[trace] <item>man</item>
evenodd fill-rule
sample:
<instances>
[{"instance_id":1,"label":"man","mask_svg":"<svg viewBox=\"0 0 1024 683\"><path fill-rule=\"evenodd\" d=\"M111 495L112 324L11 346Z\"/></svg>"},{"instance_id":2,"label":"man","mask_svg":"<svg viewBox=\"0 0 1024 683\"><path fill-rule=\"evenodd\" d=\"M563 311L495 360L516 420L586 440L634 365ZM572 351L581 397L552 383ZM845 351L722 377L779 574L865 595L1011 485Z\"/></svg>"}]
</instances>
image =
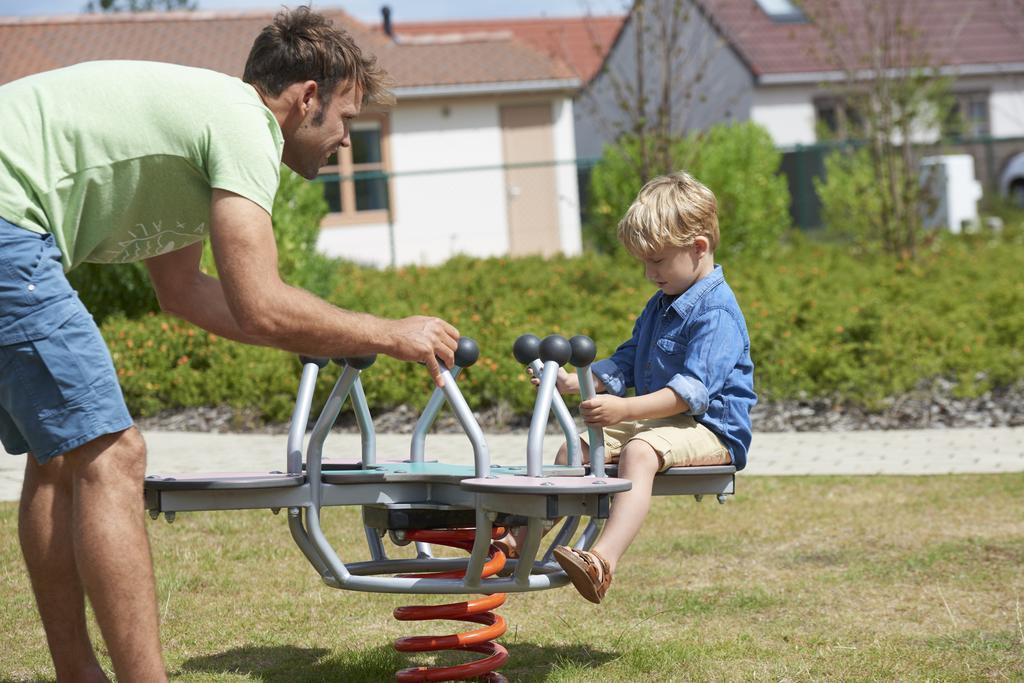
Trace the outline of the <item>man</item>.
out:
<instances>
[{"instance_id":1,"label":"man","mask_svg":"<svg viewBox=\"0 0 1024 683\"><path fill-rule=\"evenodd\" d=\"M89 596L119 681L166 681L159 641L154 579L141 505L146 446L126 410L110 356L94 323L63 275L81 262L145 261L162 308L220 336L314 356L337 357L377 352L425 364L440 384L438 359L451 367L459 333L442 319L422 317L388 320L337 308L280 280L270 213L282 163L312 179L330 155L349 144L349 125L365 101L386 99L383 71L346 34L306 7L280 13L254 42L242 81L209 71L147 62L94 62L40 74L0 87L0 436L9 453L28 453L19 517L19 537L59 681L105 681L86 630L84 598ZM210 235L220 280L199 271L202 240Z\"/></svg>"}]
</instances>

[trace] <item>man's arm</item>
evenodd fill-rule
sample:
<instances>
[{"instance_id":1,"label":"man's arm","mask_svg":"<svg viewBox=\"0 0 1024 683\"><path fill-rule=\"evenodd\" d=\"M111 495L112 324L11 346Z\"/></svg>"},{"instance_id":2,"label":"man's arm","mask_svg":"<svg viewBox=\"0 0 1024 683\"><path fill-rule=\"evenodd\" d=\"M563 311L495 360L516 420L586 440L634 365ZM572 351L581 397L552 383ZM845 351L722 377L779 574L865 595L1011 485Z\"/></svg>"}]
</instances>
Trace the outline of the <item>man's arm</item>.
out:
<instances>
[{"instance_id":1,"label":"man's arm","mask_svg":"<svg viewBox=\"0 0 1024 683\"><path fill-rule=\"evenodd\" d=\"M267 341L245 333L236 323L227 305L220 281L201 272L199 266L202 253L202 242L169 253L145 260L162 311L183 319L222 337L254 345L268 345Z\"/></svg>"},{"instance_id":2,"label":"man's arm","mask_svg":"<svg viewBox=\"0 0 1024 683\"><path fill-rule=\"evenodd\" d=\"M338 308L301 289L289 286L281 280L277 268L277 253L270 216L255 203L231 192L214 189L211 210L211 240L220 278L218 291L200 277L165 278L185 287L185 291L170 295L172 312L224 336L312 356L337 357L382 353L399 359L425 363L436 382L441 383L437 358L452 368L459 332L443 320L421 316L390 320ZM214 316L226 314L234 322L223 327L227 330L219 333ZM196 301L201 294L209 296L210 300ZM193 267L198 271L197 259Z\"/></svg>"}]
</instances>

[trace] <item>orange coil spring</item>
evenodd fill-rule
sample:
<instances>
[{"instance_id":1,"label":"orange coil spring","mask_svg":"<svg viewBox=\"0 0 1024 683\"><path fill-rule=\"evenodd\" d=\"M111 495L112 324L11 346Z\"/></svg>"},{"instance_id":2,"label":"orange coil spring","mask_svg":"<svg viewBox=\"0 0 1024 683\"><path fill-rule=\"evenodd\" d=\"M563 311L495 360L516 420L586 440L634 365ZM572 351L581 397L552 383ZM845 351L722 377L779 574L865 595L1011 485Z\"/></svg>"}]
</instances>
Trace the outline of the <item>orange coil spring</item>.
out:
<instances>
[{"instance_id":1,"label":"orange coil spring","mask_svg":"<svg viewBox=\"0 0 1024 683\"><path fill-rule=\"evenodd\" d=\"M506 620L490 611L504 604L507 594L497 593L479 599L435 606L408 606L396 608L394 618L404 621L448 619L484 624L483 628L445 636L423 636L400 638L393 645L399 652L419 652L449 650L471 651L486 655L483 659L443 668L415 667L402 670L395 675L399 683L427 681L442 681L475 679L496 682L507 680L493 670L505 664L509 652L501 645L493 641L507 631ZM476 530L472 529L446 529L442 530L416 530L407 532L407 539L459 548L471 552ZM489 560L484 564L483 577L492 576L503 569L506 559L504 554L492 545ZM464 570L404 575L410 578L463 578ZM494 528L492 538L500 538L506 531L502 528Z\"/></svg>"}]
</instances>

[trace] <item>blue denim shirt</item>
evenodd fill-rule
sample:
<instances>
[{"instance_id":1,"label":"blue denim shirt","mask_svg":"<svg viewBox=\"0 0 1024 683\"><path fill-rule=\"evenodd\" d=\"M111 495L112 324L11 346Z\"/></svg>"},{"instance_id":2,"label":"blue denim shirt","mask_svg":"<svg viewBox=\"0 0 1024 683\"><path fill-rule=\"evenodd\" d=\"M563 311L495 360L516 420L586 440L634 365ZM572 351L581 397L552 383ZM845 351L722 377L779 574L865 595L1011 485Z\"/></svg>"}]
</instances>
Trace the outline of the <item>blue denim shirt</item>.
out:
<instances>
[{"instance_id":1,"label":"blue denim shirt","mask_svg":"<svg viewBox=\"0 0 1024 683\"><path fill-rule=\"evenodd\" d=\"M719 436L729 450L737 470L744 468L752 436L750 412L757 399L753 387L753 364L751 359L749 338L743 314L720 266L716 265L713 271L673 300L659 291L648 302L635 324L631 338L619 346L611 358L598 361L592 365L592 371L604 384L608 393L623 396L629 387L635 387L637 396L652 393L669 386L689 405L688 414Z\"/></svg>"}]
</instances>

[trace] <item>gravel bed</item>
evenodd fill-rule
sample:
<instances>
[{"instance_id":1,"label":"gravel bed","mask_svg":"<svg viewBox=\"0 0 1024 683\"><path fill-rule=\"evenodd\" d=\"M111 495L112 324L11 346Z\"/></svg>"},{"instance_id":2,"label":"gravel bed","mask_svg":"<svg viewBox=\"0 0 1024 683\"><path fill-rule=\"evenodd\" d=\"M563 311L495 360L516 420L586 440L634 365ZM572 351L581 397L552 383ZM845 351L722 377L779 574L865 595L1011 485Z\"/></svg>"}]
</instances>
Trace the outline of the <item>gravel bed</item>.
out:
<instances>
[{"instance_id":1,"label":"gravel bed","mask_svg":"<svg viewBox=\"0 0 1024 683\"><path fill-rule=\"evenodd\" d=\"M1024 383L992 391L976 398L958 398L953 394L954 383L938 380L908 394L890 399L880 411L870 412L861 407L823 399L765 402L758 405L752 415L754 431L765 432L835 431L1024 426ZM165 411L157 415L136 420L141 430L284 434L288 429L287 423L266 423L260 419L257 411L220 406ZM485 433L497 433L527 431L530 416L513 414L508 407L499 406L475 413ZM375 429L380 433L412 433L418 414L407 405L374 416ZM461 429L453 416L444 409L431 430L437 432L457 432ZM336 429L344 431L358 431L351 412L346 412L339 419ZM547 431L559 432L553 418Z\"/></svg>"}]
</instances>

